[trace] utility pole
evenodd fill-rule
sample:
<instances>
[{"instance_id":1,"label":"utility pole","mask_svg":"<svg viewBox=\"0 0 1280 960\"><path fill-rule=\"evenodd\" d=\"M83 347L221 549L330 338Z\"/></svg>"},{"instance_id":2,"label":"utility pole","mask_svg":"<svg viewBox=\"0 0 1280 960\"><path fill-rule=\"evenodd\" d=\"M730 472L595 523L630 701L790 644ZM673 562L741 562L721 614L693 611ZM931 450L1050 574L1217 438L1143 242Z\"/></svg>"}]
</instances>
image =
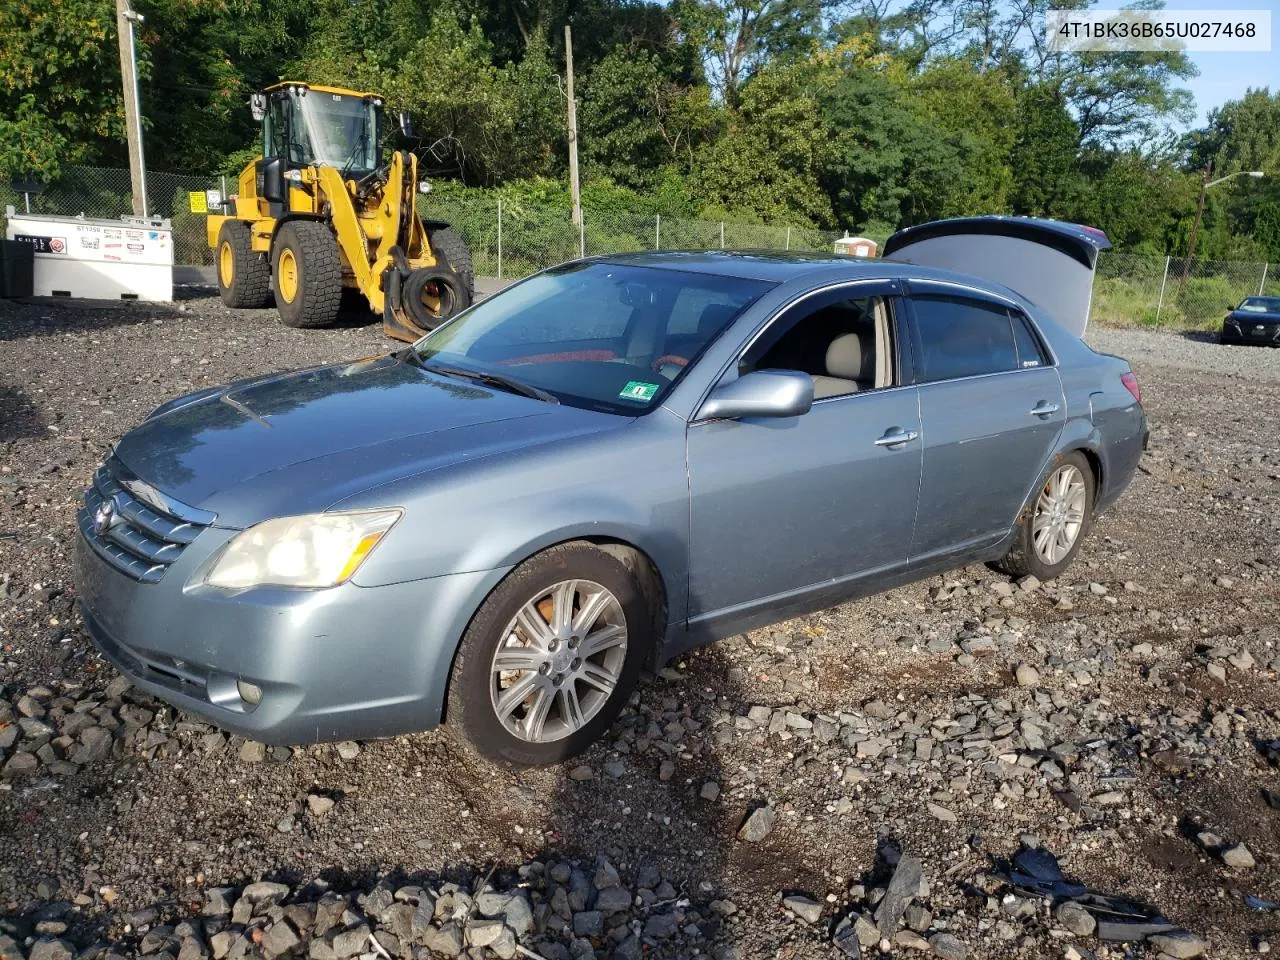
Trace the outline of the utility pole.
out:
<instances>
[{"instance_id":1,"label":"utility pole","mask_svg":"<svg viewBox=\"0 0 1280 960\"><path fill-rule=\"evenodd\" d=\"M565 34L566 78L568 105L568 129L569 169L572 203L572 223L581 227L583 222L582 217L578 165L578 149L575 94L574 89L573 59L571 27L566 24Z\"/></svg>"},{"instance_id":2,"label":"utility pole","mask_svg":"<svg viewBox=\"0 0 1280 960\"><path fill-rule=\"evenodd\" d=\"M1184 266L1181 279L1184 284L1187 280L1194 256L1198 229L1200 225L1206 196L1208 189L1241 176L1253 178L1261 178L1267 175L1262 171L1249 171L1241 170L1213 180L1208 179L1212 171L1212 161L1207 162L1202 174L1202 185L1195 218L1189 240L1188 256Z\"/></svg>"},{"instance_id":3,"label":"utility pole","mask_svg":"<svg viewBox=\"0 0 1280 960\"><path fill-rule=\"evenodd\" d=\"M1212 167L1212 159L1206 163L1202 173L1202 185L1198 201L1197 209L1191 232L1189 237L1187 258L1184 263L1181 279L1182 283L1186 284L1193 261L1198 230L1201 222L1209 178Z\"/></svg>"},{"instance_id":4,"label":"utility pole","mask_svg":"<svg viewBox=\"0 0 1280 960\"><path fill-rule=\"evenodd\" d=\"M129 7L129 0L116 0L118 40L126 120L126 132L128 142L133 214L144 217L148 215L146 191L145 165L140 116L140 101L136 59L135 23L143 20L142 15L136 13Z\"/></svg>"}]
</instances>

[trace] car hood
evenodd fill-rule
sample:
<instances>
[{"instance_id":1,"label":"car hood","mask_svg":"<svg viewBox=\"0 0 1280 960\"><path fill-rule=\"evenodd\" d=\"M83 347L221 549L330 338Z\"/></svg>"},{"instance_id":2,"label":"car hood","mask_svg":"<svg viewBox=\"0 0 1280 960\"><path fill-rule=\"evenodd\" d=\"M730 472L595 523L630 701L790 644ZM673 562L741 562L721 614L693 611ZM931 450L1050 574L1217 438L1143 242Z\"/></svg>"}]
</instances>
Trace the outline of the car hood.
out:
<instances>
[{"instance_id":1,"label":"car hood","mask_svg":"<svg viewBox=\"0 0 1280 960\"><path fill-rule=\"evenodd\" d=\"M1265 324L1269 325L1280 324L1280 313L1274 312L1264 312L1240 311L1236 310L1228 314L1228 318L1241 323Z\"/></svg>"},{"instance_id":2,"label":"car hood","mask_svg":"<svg viewBox=\"0 0 1280 960\"><path fill-rule=\"evenodd\" d=\"M132 472L161 491L189 505L218 513L218 525L242 526L270 516L321 510L341 499L391 480L507 450L630 422L616 416L547 403L445 376L387 357L278 375L198 392L164 405L118 443L115 456Z\"/></svg>"}]
</instances>

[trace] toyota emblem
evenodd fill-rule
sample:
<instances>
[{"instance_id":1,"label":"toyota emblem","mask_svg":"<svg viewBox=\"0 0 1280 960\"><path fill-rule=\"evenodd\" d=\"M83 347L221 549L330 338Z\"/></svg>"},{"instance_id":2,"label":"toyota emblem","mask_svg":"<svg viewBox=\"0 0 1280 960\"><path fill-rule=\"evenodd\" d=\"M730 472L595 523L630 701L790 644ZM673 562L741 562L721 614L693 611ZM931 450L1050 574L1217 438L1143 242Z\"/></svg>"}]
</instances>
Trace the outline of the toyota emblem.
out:
<instances>
[{"instance_id":1,"label":"toyota emblem","mask_svg":"<svg viewBox=\"0 0 1280 960\"><path fill-rule=\"evenodd\" d=\"M96 509L93 519L93 532L100 537L104 536L111 526L114 518L114 505L112 500L106 500Z\"/></svg>"}]
</instances>

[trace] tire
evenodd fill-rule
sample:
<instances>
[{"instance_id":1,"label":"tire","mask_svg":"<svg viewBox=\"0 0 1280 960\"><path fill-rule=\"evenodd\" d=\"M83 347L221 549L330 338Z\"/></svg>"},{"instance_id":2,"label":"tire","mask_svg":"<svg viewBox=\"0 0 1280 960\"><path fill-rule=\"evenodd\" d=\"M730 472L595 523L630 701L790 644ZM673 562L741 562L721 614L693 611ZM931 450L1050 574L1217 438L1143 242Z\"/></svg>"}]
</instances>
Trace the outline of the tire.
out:
<instances>
[{"instance_id":1,"label":"tire","mask_svg":"<svg viewBox=\"0 0 1280 960\"><path fill-rule=\"evenodd\" d=\"M332 325L337 319L341 304L342 288L341 263L336 239L327 225L316 221L299 220L285 223L278 231L273 246L272 273L276 303L282 322L295 328L314 328Z\"/></svg>"},{"instance_id":2,"label":"tire","mask_svg":"<svg viewBox=\"0 0 1280 960\"><path fill-rule=\"evenodd\" d=\"M655 637L655 618L637 578L619 559L587 543L576 542L553 547L523 562L494 589L473 617L456 654L448 689L447 727L471 750L490 760L523 767L558 763L583 751L607 730L630 696ZM600 599L602 612L580 637L559 631L567 640L529 644L530 631L522 625L543 611L535 629L546 629L545 638L554 636L552 588L575 583L569 607L578 617L592 596ZM530 690L528 697L511 699L506 722L500 717L501 692L517 688ZM578 704L582 724L565 723L569 690ZM584 658L576 658L577 640L591 642L608 645ZM609 694L583 677L586 672L614 678ZM500 674L494 657L502 648L513 666ZM533 732L541 704L541 737L518 734L517 729ZM600 588L607 592L617 606L598 596ZM621 650L615 635L620 625L624 631Z\"/></svg>"},{"instance_id":3,"label":"tire","mask_svg":"<svg viewBox=\"0 0 1280 960\"><path fill-rule=\"evenodd\" d=\"M456 230L448 226L439 226L426 229L428 240L433 252L437 256L443 255L449 269L459 276L466 293L467 306L474 301L474 271L471 253L465 241Z\"/></svg>"},{"instance_id":4,"label":"tire","mask_svg":"<svg viewBox=\"0 0 1280 960\"><path fill-rule=\"evenodd\" d=\"M1050 580L1060 575L1073 560L1091 529L1096 492L1096 477L1086 457L1080 451L1074 451L1056 460L1039 486L1030 505L1020 516L1014 529L1014 541L1007 554L993 566L1014 577L1032 575L1042 581ZM1083 496L1078 525L1065 553L1054 557L1044 548L1037 548L1036 539L1037 518L1046 515L1045 503L1051 487L1062 473L1073 469L1083 486ZM1053 546L1061 547L1061 541L1056 541ZM1070 526L1069 521L1063 529Z\"/></svg>"},{"instance_id":5,"label":"tire","mask_svg":"<svg viewBox=\"0 0 1280 960\"><path fill-rule=\"evenodd\" d=\"M223 304L234 309L251 309L268 307L271 301L271 272L266 257L251 250L251 233L247 223L237 220L227 220L220 226L215 261L219 291Z\"/></svg>"},{"instance_id":6,"label":"tire","mask_svg":"<svg viewBox=\"0 0 1280 960\"><path fill-rule=\"evenodd\" d=\"M460 276L452 271L438 268L427 268L412 271L403 282L401 289L401 301L412 322L422 330L430 331L468 306L471 300Z\"/></svg>"}]
</instances>

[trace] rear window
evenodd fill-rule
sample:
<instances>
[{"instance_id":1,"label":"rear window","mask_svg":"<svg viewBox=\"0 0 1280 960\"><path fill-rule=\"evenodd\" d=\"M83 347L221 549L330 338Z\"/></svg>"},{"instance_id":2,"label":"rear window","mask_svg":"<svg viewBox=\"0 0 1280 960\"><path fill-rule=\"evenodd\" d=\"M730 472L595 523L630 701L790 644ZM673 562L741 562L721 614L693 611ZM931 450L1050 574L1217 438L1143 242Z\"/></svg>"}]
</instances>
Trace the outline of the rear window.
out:
<instances>
[{"instance_id":1,"label":"rear window","mask_svg":"<svg viewBox=\"0 0 1280 960\"><path fill-rule=\"evenodd\" d=\"M1019 368L1018 352L1008 311L1003 307L981 301L955 297L915 296L912 301L921 348L920 376L921 382L934 382L1011 371Z\"/></svg>"},{"instance_id":2,"label":"rear window","mask_svg":"<svg viewBox=\"0 0 1280 960\"><path fill-rule=\"evenodd\" d=\"M1021 368L1030 368L1048 365L1049 360L1038 338L1030 325L1029 320L1018 311L1010 310L1010 314L1018 355L1018 363Z\"/></svg>"}]
</instances>

